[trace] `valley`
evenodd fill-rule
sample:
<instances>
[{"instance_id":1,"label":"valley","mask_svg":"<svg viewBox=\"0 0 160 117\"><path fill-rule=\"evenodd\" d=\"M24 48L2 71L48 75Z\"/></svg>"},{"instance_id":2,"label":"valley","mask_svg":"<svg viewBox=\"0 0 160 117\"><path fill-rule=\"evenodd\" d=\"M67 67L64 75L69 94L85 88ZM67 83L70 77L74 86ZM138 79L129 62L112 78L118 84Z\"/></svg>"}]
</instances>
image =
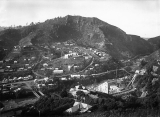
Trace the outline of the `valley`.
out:
<instances>
[{"instance_id":1,"label":"valley","mask_svg":"<svg viewBox=\"0 0 160 117\"><path fill-rule=\"evenodd\" d=\"M2 57L0 59L0 101L3 106L0 112L3 116L12 115L19 116L27 114L29 115L35 113L35 116L59 115L63 114L67 116L78 113L77 115L89 112L95 113L99 109L110 111L118 108L124 111L127 108L137 108L146 106L149 108L147 104L149 103L151 107L155 108L154 104L159 101L160 67L160 51L154 40L153 43L151 40L147 41L138 36L125 34L125 32L118 28L102 21L96 18L87 18L79 16L69 16L69 15L62 18L57 18L45 21L44 23L35 24L17 29L7 29L0 32L0 53ZM155 102L149 102L150 97L154 98ZM76 112L73 108L78 104ZM135 102L132 100L140 100L140 102Z\"/></svg>"}]
</instances>

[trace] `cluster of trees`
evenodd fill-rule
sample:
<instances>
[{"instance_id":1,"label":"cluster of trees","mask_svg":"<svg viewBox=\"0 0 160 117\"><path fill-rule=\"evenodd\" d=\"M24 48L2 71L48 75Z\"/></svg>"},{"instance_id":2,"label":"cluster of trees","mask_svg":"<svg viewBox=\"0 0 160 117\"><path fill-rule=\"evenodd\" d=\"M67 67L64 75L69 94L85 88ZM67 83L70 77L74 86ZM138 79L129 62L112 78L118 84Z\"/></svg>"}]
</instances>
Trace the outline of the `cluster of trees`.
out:
<instances>
[{"instance_id":1,"label":"cluster of trees","mask_svg":"<svg viewBox=\"0 0 160 117\"><path fill-rule=\"evenodd\" d=\"M146 92L147 90L147 96L143 98L141 98L141 103L145 106L143 107L150 108L156 108L158 107L159 109L160 105L160 78L157 78L157 81L153 82L154 76L150 74L151 75L148 75L144 77L141 78L138 83L140 84L141 82L142 86L140 86L139 85L138 90L145 89Z\"/></svg>"},{"instance_id":2,"label":"cluster of trees","mask_svg":"<svg viewBox=\"0 0 160 117\"><path fill-rule=\"evenodd\" d=\"M78 97L85 97L84 103L86 103L90 105L92 105L92 106L91 110L94 111L92 110L96 111L95 110L107 111L115 109L120 109L135 108L139 107L140 105L136 99L138 99L138 98L131 96L126 97L126 99L122 99L121 97L115 97L111 95L99 92L90 92L91 95L96 95L99 97L97 98L91 98L91 96L85 94L81 91L78 91L77 93ZM79 98L77 99L81 99L83 98Z\"/></svg>"},{"instance_id":3,"label":"cluster of trees","mask_svg":"<svg viewBox=\"0 0 160 117\"><path fill-rule=\"evenodd\" d=\"M75 102L74 99L66 97L62 98L60 98L62 97L56 94L54 94L50 96L44 96L40 97L40 99L33 105L34 107L35 112L37 112L38 111L41 116L52 115L61 115L64 111L73 106L74 102ZM26 112L27 114L27 111L29 112L30 110L30 108L28 108L28 110L23 111L23 115L25 115L25 113ZM30 114L28 112L28 114L29 116Z\"/></svg>"}]
</instances>

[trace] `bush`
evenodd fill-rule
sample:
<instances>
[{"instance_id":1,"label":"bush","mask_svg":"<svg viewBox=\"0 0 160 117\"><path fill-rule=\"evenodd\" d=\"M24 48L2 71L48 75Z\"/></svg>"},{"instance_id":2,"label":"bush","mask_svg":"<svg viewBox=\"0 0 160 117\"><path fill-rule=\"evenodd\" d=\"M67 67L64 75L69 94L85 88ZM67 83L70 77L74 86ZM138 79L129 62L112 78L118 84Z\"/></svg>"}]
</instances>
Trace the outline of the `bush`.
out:
<instances>
[{"instance_id":1,"label":"bush","mask_svg":"<svg viewBox=\"0 0 160 117\"><path fill-rule=\"evenodd\" d=\"M109 110L114 108L116 105L115 100L110 98L104 100L104 104L102 106L105 110Z\"/></svg>"},{"instance_id":2,"label":"bush","mask_svg":"<svg viewBox=\"0 0 160 117\"><path fill-rule=\"evenodd\" d=\"M53 96L49 97L45 96L43 96L34 104L36 105L34 105L36 109L40 111L42 115L46 115L50 114L54 115L52 114L61 114L66 110L71 107L72 107L75 101L73 99L65 97L66 98L60 98L60 96Z\"/></svg>"}]
</instances>

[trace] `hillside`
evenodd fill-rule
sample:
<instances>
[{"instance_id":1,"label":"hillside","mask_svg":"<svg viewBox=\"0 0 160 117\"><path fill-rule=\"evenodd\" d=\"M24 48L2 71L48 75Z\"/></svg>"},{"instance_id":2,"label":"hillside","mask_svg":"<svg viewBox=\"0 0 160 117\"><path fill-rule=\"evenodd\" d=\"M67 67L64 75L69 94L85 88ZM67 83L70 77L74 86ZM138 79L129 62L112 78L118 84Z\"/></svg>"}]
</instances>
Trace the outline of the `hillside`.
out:
<instances>
[{"instance_id":1,"label":"hillside","mask_svg":"<svg viewBox=\"0 0 160 117\"><path fill-rule=\"evenodd\" d=\"M16 45L19 44L23 46L27 43L38 44L46 43L47 44L54 42L59 42L57 41L63 42L69 40L71 40L75 42L79 45L89 47L96 48L106 52L107 53L116 58L121 59L128 58L141 54L147 54L153 52L153 46L145 40L138 36L131 35L127 35L124 31L115 26L109 24L96 18L92 18L77 16L73 16L67 15L69 16L55 18L55 19L46 20L46 21L42 23L34 24L17 29L8 29L0 32L0 40L1 56L5 53L8 52ZM4 53L4 49L8 50Z\"/></svg>"},{"instance_id":2,"label":"hillside","mask_svg":"<svg viewBox=\"0 0 160 117\"><path fill-rule=\"evenodd\" d=\"M148 62L156 60L159 60L160 58L160 49L157 50L145 58L146 61Z\"/></svg>"},{"instance_id":3,"label":"hillside","mask_svg":"<svg viewBox=\"0 0 160 117\"><path fill-rule=\"evenodd\" d=\"M155 46L155 48L160 48L160 36L159 36L152 38L148 39L148 43L149 42Z\"/></svg>"},{"instance_id":4,"label":"hillside","mask_svg":"<svg viewBox=\"0 0 160 117\"><path fill-rule=\"evenodd\" d=\"M1 27L0 25L0 31L2 31L6 29L8 27Z\"/></svg>"}]
</instances>

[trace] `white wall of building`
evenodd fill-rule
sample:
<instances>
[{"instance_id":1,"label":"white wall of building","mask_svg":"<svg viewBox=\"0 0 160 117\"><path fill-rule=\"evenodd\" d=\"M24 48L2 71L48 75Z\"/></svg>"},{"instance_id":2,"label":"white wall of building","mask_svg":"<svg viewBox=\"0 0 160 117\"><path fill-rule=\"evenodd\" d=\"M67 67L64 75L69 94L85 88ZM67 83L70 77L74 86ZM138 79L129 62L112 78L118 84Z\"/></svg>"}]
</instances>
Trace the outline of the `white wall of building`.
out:
<instances>
[{"instance_id":1,"label":"white wall of building","mask_svg":"<svg viewBox=\"0 0 160 117\"><path fill-rule=\"evenodd\" d=\"M103 92L108 94L109 93L108 89L109 87L108 86L108 82L104 82L104 83L98 85L95 89L97 91Z\"/></svg>"}]
</instances>

